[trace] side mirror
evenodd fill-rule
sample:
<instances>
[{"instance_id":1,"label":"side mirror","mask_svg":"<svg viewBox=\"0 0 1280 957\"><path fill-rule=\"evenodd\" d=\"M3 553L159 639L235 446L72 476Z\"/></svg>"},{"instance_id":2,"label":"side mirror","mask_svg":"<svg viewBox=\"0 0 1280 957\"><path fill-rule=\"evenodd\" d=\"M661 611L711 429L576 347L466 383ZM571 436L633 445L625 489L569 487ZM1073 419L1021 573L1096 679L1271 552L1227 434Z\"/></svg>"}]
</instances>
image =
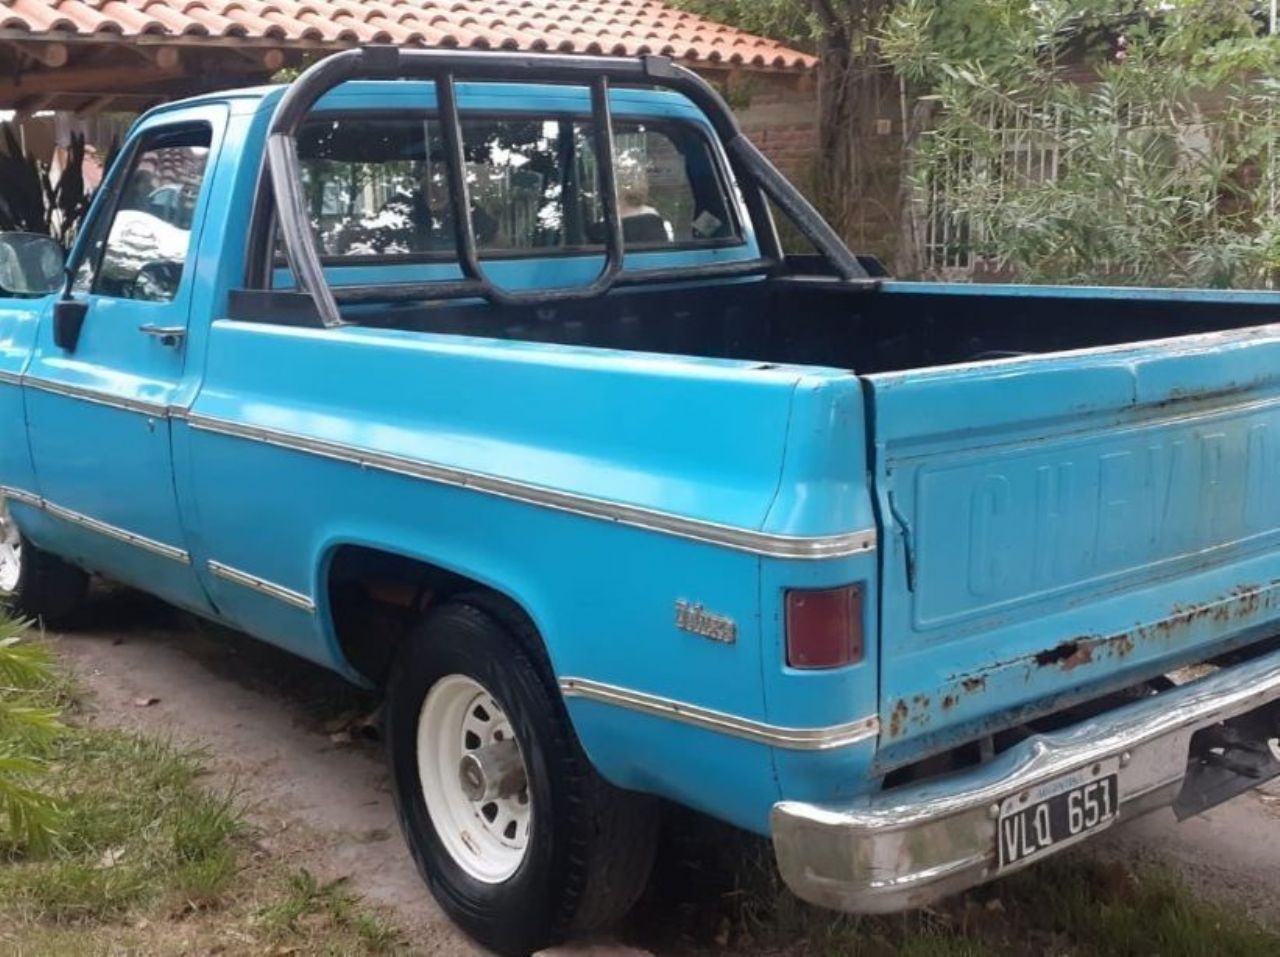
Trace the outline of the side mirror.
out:
<instances>
[{"instance_id":1,"label":"side mirror","mask_svg":"<svg viewBox=\"0 0 1280 957\"><path fill-rule=\"evenodd\" d=\"M30 298L48 295L62 289L66 255L61 246L49 236L23 232L0 232L0 297Z\"/></svg>"},{"instance_id":2,"label":"side mirror","mask_svg":"<svg viewBox=\"0 0 1280 957\"><path fill-rule=\"evenodd\" d=\"M87 301L67 298L58 300L53 306L53 337L56 346L68 352L73 352L77 347L89 305Z\"/></svg>"}]
</instances>

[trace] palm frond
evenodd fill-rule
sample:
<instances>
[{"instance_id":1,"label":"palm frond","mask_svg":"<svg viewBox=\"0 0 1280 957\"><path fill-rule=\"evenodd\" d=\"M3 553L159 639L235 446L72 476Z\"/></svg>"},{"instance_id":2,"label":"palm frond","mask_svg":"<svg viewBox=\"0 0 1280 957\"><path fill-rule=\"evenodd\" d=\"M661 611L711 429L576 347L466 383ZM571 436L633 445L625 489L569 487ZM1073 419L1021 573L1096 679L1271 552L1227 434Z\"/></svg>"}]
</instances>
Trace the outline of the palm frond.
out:
<instances>
[{"instance_id":1,"label":"palm frond","mask_svg":"<svg viewBox=\"0 0 1280 957\"><path fill-rule=\"evenodd\" d=\"M52 840L57 827L59 808L57 800L38 786L47 768L38 756L43 746L61 731L58 710L49 705L49 690L57 683L52 656L46 647L25 637L26 623L0 615L0 844L22 852L44 850Z\"/></svg>"}]
</instances>

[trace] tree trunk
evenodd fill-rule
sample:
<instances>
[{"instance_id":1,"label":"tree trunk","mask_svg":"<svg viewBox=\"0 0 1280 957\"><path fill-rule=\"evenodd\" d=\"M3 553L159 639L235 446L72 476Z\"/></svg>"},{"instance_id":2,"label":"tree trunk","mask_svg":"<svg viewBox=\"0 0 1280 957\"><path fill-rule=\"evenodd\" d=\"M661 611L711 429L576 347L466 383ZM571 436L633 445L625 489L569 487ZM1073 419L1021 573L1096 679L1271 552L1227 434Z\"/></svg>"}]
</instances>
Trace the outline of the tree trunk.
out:
<instances>
[{"instance_id":1,"label":"tree trunk","mask_svg":"<svg viewBox=\"0 0 1280 957\"><path fill-rule=\"evenodd\" d=\"M901 94L902 102L902 134L901 169L899 175L897 215L898 241L892 272L902 278L920 278L925 269L924 224L921 220L922 209L913 189L910 175L915 161L915 153L920 137L931 124L936 108L935 101L917 99L913 104L909 102L907 89L903 86Z\"/></svg>"},{"instance_id":2,"label":"tree trunk","mask_svg":"<svg viewBox=\"0 0 1280 957\"><path fill-rule=\"evenodd\" d=\"M883 199L874 195L871 188L875 166L870 154L892 142L876 136L876 124L883 96L891 89L892 74L880 59L874 35L893 0L810 0L823 26L819 91L819 157L815 179L819 206L843 239L856 251L868 251L867 221L873 206L883 207Z\"/></svg>"}]
</instances>

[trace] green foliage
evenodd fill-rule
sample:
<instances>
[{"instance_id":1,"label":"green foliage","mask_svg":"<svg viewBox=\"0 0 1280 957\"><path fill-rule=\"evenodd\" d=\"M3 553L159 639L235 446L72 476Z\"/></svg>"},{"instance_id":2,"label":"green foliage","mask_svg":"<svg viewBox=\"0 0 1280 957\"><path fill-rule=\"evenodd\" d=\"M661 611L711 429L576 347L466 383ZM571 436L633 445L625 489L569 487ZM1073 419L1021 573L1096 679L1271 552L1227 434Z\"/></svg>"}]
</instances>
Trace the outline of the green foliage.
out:
<instances>
[{"instance_id":1,"label":"green foliage","mask_svg":"<svg viewBox=\"0 0 1280 957\"><path fill-rule=\"evenodd\" d=\"M228 893L240 867L236 840L243 827L234 799L202 790L196 756L163 742L122 734L72 728L38 748L39 761L58 768L56 794L61 810L55 844L41 853L30 851L0 869L0 923L7 905L32 920L55 923L110 920L162 898L190 912L214 906Z\"/></svg>"},{"instance_id":2,"label":"green foliage","mask_svg":"<svg viewBox=\"0 0 1280 957\"><path fill-rule=\"evenodd\" d=\"M48 691L56 683L50 655L44 647L23 638L24 623L2 616L0 620L0 853L18 854L43 851L51 842L59 822L59 805L53 797L39 789L38 785L47 768L39 753L61 732L57 708L48 704Z\"/></svg>"},{"instance_id":3,"label":"green foliage","mask_svg":"<svg viewBox=\"0 0 1280 957\"><path fill-rule=\"evenodd\" d=\"M323 917L328 924L349 932L368 954L394 953L400 950L401 934L375 914L361 908L358 899L347 890L345 877L323 883L304 867L288 877L284 894L281 898L260 911L259 918L268 938L275 940L288 939L298 933L300 925L310 918Z\"/></svg>"},{"instance_id":4,"label":"green foliage","mask_svg":"<svg viewBox=\"0 0 1280 957\"><path fill-rule=\"evenodd\" d=\"M883 45L887 58L939 105L932 129L920 139L910 174L919 205L927 207L945 186L945 209L931 208L929 215L947 218L991 269L1028 281L1253 287L1269 283L1280 264L1280 83L1271 78L1280 62L1280 43L1266 35L1244 0L1181 0L1177 3L1113 4L1105 17L1097 4L963 0L975 23L989 23L992 39L976 53L939 29L935 4L906 0L889 20Z\"/></svg>"},{"instance_id":5,"label":"green foliage","mask_svg":"<svg viewBox=\"0 0 1280 957\"><path fill-rule=\"evenodd\" d=\"M37 845L22 834L7 834L0 811L0 954L169 954L190 952L195 938L201 953L391 954L404 951L402 935L375 912L369 910L340 881L321 883L306 872L288 874L251 843L252 829L243 819L240 795L210 792L200 753L129 733L72 724L45 732L0 733L0 746L17 745L24 770L49 769L41 780L60 809L54 840ZM52 714L69 698L65 684L54 676L44 646L0 639L0 685L21 689L25 706ZM16 638L17 625L4 625L0 632Z\"/></svg>"},{"instance_id":6,"label":"green foliage","mask_svg":"<svg viewBox=\"0 0 1280 957\"><path fill-rule=\"evenodd\" d=\"M1002 935L1008 939L1054 941L1058 946L1043 948L1048 952L1086 954L1096 957L1201 957L1218 954L1240 957L1268 957L1278 952L1280 936L1253 923L1243 912L1210 901L1168 871L1152 866L1132 867L1080 854L1057 858L990 886L984 893L998 896L1003 905Z\"/></svg>"},{"instance_id":7,"label":"green foliage","mask_svg":"<svg viewBox=\"0 0 1280 957\"><path fill-rule=\"evenodd\" d=\"M717 22L729 24L748 32L772 38L796 49L812 52L818 48L822 35L822 26L809 0L674 0L672 5Z\"/></svg>"},{"instance_id":8,"label":"green foliage","mask_svg":"<svg viewBox=\"0 0 1280 957\"><path fill-rule=\"evenodd\" d=\"M50 235L66 247L89 208L92 193L86 190L84 177L85 139L83 135L73 134L68 151L67 163L55 183L49 165L25 154L11 124L3 124L3 143L0 147L0 231L21 231Z\"/></svg>"}]
</instances>

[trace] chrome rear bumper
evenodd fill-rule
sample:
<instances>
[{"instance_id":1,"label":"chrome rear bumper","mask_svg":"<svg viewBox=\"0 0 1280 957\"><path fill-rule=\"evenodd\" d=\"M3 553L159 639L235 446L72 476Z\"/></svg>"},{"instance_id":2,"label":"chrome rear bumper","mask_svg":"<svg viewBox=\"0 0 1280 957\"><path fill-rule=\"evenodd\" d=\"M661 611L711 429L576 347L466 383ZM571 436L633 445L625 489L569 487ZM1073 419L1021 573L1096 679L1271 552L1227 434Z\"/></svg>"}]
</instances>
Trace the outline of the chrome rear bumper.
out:
<instances>
[{"instance_id":1,"label":"chrome rear bumper","mask_svg":"<svg viewBox=\"0 0 1280 957\"><path fill-rule=\"evenodd\" d=\"M798 896L823 906L854 913L884 913L920 906L995 877L997 819L1002 800L1057 777L1110 757L1119 757L1120 821L1174 803L1186 774L1191 736L1198 730L1280 699L1280 652L1273 652L1062 730L1032 737L979 768L873 796L867 803L841 807L782 801L773 807L771 824L778 866L785 881Z\"/></svg>"}]
</instances>

